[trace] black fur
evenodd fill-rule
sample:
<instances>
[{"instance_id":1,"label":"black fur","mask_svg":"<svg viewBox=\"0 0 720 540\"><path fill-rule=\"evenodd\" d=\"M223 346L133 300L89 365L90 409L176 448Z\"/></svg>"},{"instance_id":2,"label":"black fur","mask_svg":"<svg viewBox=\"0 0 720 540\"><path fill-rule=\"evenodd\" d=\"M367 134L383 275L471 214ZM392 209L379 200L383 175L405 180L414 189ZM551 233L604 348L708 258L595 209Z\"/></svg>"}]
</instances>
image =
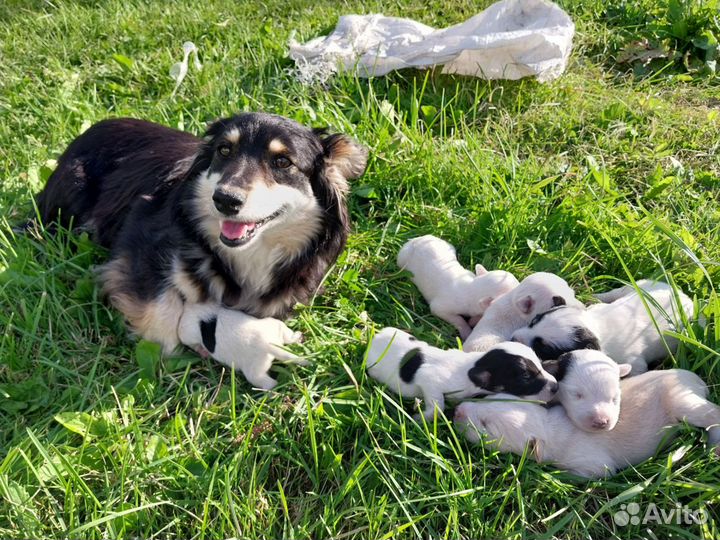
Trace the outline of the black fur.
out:
<instances>
[{"instance_id":1,"label":"black fur","mask_svg":"<svg viewBox=\"0 0 720 540\"><path fill-rule=\"evenodd\" d=\"M527 326L531 328L538 324L547 314L554 312L558 310L567 307L563 304L556 304L554 299L558 298L563 299L560 297L553 297L554 307L542 313L536 315Z\"/></svg>"},{"instance_id":2,"label":"black fur","mask_svg":"<svg viewBox=\"0 0 720 540\"><path fill-rule=\"evenodd\" d=\"M416 348L409 351L404 355L400 362L400 367L399 374L401 379L406 383L410 383L412 382L417 371L424 362L424 357L420 349Z\"/></svg>"},{"instance_id":3,"label":"black fur","mask_svg":"<svg viewBox=\"0 0 720 540\"><path fill-rule=\"evenodd\" d=\"M549 373L554 376L559 383L562 379L563 380L572 365L573 356L572 352L568 352L561 355L555 360L544 361L542 364L544 369Z\"/></svg>"},{"instance_id":4,"label":"black fur","mask_svg":"<svg viewBox=\"0 0 720 540\"><path fill-rule=\"evenodd\" d=\"M554 308L555 307L561 306L565 306L567 305L565 299L561 296L553 296L552 299Z\"/></svg>"},{"instance_id":5,"label":"black fur","mask_svg":"<svg viewBox=\"0 0 720 540\"><path fill-rule=\"evenodd\" d=\"M585 349L601 350L598 338L585 327L574 327L569 342L562 345L555 344L539 336L532 339L530 346L541 360L553 360L559 358L562 354L576 350Z\"/></svg>"},{"instance_id":6,"label":"black fur","mask_svg":"<svg viewBox=\"0 0 720 540\"><path fill-rule=\"evenodd\" d=\"M216 342L216 333L217 317L214 317L208 320L201 320L200 323L201 336L204 348L210 353L215 352Z\"/></svg>"},{"instance_id":7,"label":"black fur","mask_svg":"<svg viewBox=\"0 0 720 540\"><path fill-rule=\"evenodd\" d=\"M527 396L539 393L548 381L543 378L539 369L530 359L517 355L511 354L502 349L492 349L479 358L467 374L470 380L479 387L494 393L504 392L519 396Z\"/></svg>"},{"instance_id":8,"label":"black fur","mask_svg":"<svg viewBox=\"0 0 720 540\"><path fill-rule=\"evenodd\" d=\"M171 285L174 263L186 274L200 302L215 301L258 317L287 317L296 302L308 302L316 292L327 269L344 249L349 229L349 217L344 196L347 179L359 176L365 170L366 151L343 135L323 135L282 117L259 113L248 113L217 121L208 128L204 138L136 119L114 119L97 123L70 144L37 200L43 223L88 228L98 243L111 249L110 261L129 260L122 283L110 284L114 293L130 296L139 303L152 301ZM284 258L267 271L270 283L263 291L251 290L231 265L227 251L219 248L218 238L208 238L199 225L204 216L198 214L196 188L204 171L222 175L217 190L250 190L256 182L288 186L316 199L322 215L319 231L294 258ZM281 140L292 160L292 167L276 166L275 154L267 155L271 140ZM239 141L229 144L225 135L236 128L241 134ZM227 157L218 148L223 145L230 146ZM220 298L213 296L221 289Z\"/></svg>"}]
</instances>

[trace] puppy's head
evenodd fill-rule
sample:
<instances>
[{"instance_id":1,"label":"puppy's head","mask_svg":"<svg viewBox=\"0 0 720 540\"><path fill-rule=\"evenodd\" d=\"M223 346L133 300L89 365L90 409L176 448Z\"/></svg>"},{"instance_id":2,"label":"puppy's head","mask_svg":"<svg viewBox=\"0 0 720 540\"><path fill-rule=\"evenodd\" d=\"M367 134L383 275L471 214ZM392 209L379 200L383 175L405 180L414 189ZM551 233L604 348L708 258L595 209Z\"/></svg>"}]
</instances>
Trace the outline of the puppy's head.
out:
<instances>
[{"instance_id":1,"label":"puppy's head","mask_svg":"<svg viewBox=\"0 0 720 540\"><path fill-rule=\"evenodd\" d=\"M348 180L364 173L367 157L365 149L344 135L325 135L307 128L287 118L261 113L247 113L217 121L208 128L202 146L190 172L194 184L194 217L199 221L211 244L234 250L243 249L264 237L271 238L280 245L298 243L301 248L311 243L312 239L321 242L321 236L347 230L348 220L345 198Z\"/></svg>"},{"instance_id":2,"label":"puppy's head","mask_svg":"<svg viewBox=\"0 0 720 540\"><path fill-rule=\"evenodd\" d=\"M586 349L565 353L556 360L543 363L544 367L558 378L559 386L557 399L563 406L567 415L575 426L585 431L592 432L614 429L619 417L621 397L620 386L620 378L630 373L631 364L618 364L600 351Z\"/></svg>"},{"instance_id":3,"label":"puppy's head","mask_svg":"<svg viewBox=\"0 0 720 540\"><path fill-rule=\"evenodd\" d=\"M544 369L539 359L531 349L519 343L505 342L494 347L482 355L468 373L470 380L478 387L491 393L506 393L525 398L548 401L553 398L558 388L556 378Z\"/></svg>"},{"instance_id":4,"label":"puppy's head","mask_svg":"<svg viewBox=\"0 0 720 540\"><path fill-rule=\"evenodd\" d=\"M564 353L581 349L589 349L600 350L600 344L598 338L585 324L582 317L583 311L579 309L565 306L559 306L549 311L536 315L527 327L516 330L511 340L530 346L542 360L554 360Z\"/></svg>"},{"instance_id":5,"label":"puppy's head","mask_svg":"<svg viewBox=\"0 0 720 540\"><path fill-rule=\"evenodd\" d=\"M563 279L553 274L544 272L537 272L527 277L512 291L514 307L522 317L529 322L536 315L547 311L555 307L561 306L582 307L582 303L576 300L574 291Z\"/></svg>"}]
</instances>

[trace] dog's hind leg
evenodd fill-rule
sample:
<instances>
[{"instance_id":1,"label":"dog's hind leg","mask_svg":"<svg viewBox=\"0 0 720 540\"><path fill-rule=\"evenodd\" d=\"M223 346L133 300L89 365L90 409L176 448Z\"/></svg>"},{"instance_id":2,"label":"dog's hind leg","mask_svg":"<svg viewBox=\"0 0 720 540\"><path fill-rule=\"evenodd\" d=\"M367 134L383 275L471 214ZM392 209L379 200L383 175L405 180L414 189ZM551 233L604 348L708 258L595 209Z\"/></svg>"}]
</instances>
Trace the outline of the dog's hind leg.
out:
<instances>
[{"instance_id":1,"label":"dog's hind leg","mask_svg":"<svg viewBox=\"0 0 720 540\"><path fill-rule=\"evenodd\" d=\"M171 354L180 344L178 328L184 309L184 302L179 293L173 288L168 288L157 296L146 300L135 295L127 282L130 266L125 258L121 257L113 260L101 268L101 277L103 291L107 296L111 304L123 314L132 331L143 338L160 344L165 355Z\"/></svg>"},{"instance_id":2,"label":"dog's hind leg","mask_svg":"<svg viewBox=\"0 0 720 540\"><path fill-rule=\"evenodd\" d=\"M720 406L709 401L702 396L688 391L672 400L670 413L679 421L684 421L691 425L703 428L708 431L708 446L720 457Z\"/></svg>"}]
</instances>

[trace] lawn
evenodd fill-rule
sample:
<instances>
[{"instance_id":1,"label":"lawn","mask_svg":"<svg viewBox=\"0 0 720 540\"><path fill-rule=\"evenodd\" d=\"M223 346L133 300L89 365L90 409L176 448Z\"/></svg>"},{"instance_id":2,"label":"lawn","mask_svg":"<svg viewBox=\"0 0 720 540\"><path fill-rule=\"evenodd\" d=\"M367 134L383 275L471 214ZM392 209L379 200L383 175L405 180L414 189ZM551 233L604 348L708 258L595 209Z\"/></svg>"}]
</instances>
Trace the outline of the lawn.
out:
<instances>
[{"instance_id":1,"label":"lawn","mask_svg":"<svg viewBox=\"0 0 720 540\"><path fill-rule=\"evenodd\" d=\"M720 301L715 290L720 284L720 79L698 60L712 52L710 31L718 36L717 1L678 8L677 2L573 0L561 2L578 25L574 51L566 74L552 83L488 81L421 71L402 72L368 81L340 75L326 85L304 86L294 80L286 53L291 34L302 40L329 32L340 14L384 12L441 27L462 21L490 3L468 0L369 2L267 1L3 0L0 11L0 538L391 538L720 538L720 460L709 457L701 431L682 426L676 439L654 458L607 480L587 481L526 459L467 444L443 416L430 423L414 423L411 407L365 376L362 357L373 326L397 325L446 348L458 346L453 329L432 316L417 290L395 264L396 251L408 238L432 232L457 246L460 262L510 270L520 277L541 269L565 276L583 300L628 278L669 278L694 298L709 324L686 329L678 353L663 364L694 370L710 384L711 399L720 403ZM161 360L153 346L128 337L121 317L100 299L92 269L105 255L84 236L12 233L10 228L33 214L32 201L66 144L91 123L110 116L135 116L200 133L207 121L242 110L263 110L354 135L371 149L368 171L353 185L349 203L354 224L348 248L326 278L324 294L299 310L289 324L307 337L300 349L313 365L278 368L280 383L272 393L254 392L242 377L188 352ZM632 504L670 511L680 506L708 515L706 524L617 524L612 516ZM624 46L648 38L661 38L679 55L647 64L622 62ZM169 67L180 59L186 39L199 46L202 71L191 70L175 95Z\"/></svg>"}]
</instances>

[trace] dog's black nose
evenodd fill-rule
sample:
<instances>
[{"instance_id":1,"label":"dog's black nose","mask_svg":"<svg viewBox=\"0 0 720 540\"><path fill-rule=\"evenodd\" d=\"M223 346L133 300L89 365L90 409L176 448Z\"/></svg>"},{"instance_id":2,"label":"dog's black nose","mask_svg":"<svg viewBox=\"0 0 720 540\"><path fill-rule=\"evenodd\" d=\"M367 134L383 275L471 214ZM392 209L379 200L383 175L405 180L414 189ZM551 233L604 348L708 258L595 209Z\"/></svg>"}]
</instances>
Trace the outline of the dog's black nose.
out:
<instances>
[{"instance_id":1,"label":"dog's black nose","mask_svg":"<svg viewBox=\"0 0 720 540\"><path fill-rule=\"evenodd\" d=\"M212 198L215 206L219 212L229 216L237 214L240 208L245 203L245 196L239 193L232 193L221 190L215 190Z\"/></svg>"},{"instance_id":2,"label":"dog's black nose","mask_svg":"<svg viewBox=\"0 0 720 540\"><path fill-rule=\"evenodd\" d=\"M553 384L552 382L549 388L552 394L557 393L559 386L557 382L554 382Z\"/></svg>"}]
</instances>

